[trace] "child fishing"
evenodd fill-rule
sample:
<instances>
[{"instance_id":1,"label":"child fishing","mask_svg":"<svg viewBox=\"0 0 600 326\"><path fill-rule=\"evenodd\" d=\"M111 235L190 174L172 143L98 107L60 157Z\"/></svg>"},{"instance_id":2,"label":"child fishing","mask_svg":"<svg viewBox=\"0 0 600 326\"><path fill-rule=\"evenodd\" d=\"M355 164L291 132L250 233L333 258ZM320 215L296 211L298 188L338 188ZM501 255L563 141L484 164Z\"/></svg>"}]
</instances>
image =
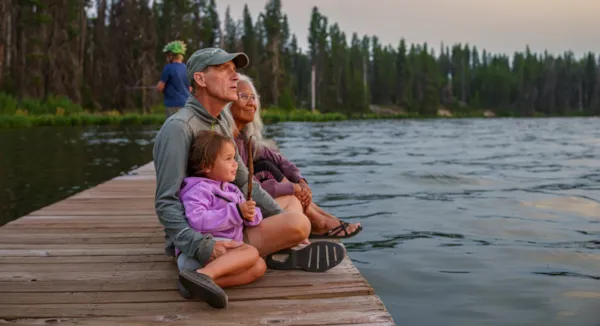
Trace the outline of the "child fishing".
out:
<instances>
[{"instance_id":1,"label":"child fishing","mask_svg":"<svg viewBox=\"0 0 600 326\"><path fill-rule=\"evenodd\" d=\"M246 200L238 187L231 183L235 178L238 166L235 157L235 147L232 139L212 131L202 131L197 136L191 148L188 165L190 176L183 180L180 196L190 227L203 234L212 234L213 240L224 243L225 252L217 257L211 257L206 264L202 265L197 261L177 251L177 262L180 273L180 293L187 298L195 296L205 301L213 307L222 308L226 306L228 300L223 288L251 283L262 276L266 270L266 266L257 249L243 242L243 226L256 226L262 221L262 213L253 200Z\"/></svg>"},{"instance_id":2,"label":"child fishing","mask_svg":"<svg viewBox=\"0 0 600 326\"><path fill-rule=\"evenodd\" d=\"M177 40L168 43L163 49L163 53L165 53L167 63L162 72L158 83L156 89L164 94L164 99L165 111L167 118L174 114L182 108L190 95L190 86L187 74L186 66L183 62L185 53L187 48L185 42Z\"/></svg>"}]
</instances>

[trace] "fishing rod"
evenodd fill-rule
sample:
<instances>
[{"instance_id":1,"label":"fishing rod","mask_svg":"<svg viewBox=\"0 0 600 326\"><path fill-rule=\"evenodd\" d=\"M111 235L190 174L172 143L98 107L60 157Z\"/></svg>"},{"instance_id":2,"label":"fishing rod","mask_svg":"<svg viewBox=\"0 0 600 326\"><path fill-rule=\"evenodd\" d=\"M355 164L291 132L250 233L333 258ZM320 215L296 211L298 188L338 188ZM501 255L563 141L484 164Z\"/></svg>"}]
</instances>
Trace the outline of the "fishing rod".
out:
<instances>
[{"instance_id":1,"label":"fishing rod","mask_svg":"<svg viewBox=\"0 0 600 326\"><path fill-rule=\"evenodd\" d=\"M248 156L248 169L249 173L248 178L248 189L247 200L251 200L252 198L252 184L254 171L253 162L252 138L254 136L250 136L248 140L248 146L247 150Z\"/></svg>"}]
</instances>

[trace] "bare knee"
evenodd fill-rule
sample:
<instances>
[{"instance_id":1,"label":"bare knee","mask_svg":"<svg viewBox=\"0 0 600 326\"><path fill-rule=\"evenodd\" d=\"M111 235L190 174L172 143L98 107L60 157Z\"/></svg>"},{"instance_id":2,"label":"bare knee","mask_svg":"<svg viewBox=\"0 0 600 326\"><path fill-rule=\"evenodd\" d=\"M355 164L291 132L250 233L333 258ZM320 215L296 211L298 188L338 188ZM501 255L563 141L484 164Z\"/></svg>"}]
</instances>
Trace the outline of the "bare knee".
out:
<instances>
[{"instance_id":1,"label":"bare knee","mask_svg":"<svg viewBox=\"0 0 600 326\"><path fill-rule=\"evenodd\" d=\"M264 259L258 257L254 266L253 267L251 272L254 279L255 280L263 276L267 270L267 266Z\"/></svg>"},{"instance_id":2,"label":"bare knee","mask_svg":"<svg viewBox=\"0 0 600 326\"><path fill-rule=\"evenodd\" d=\"M291 212L298 212L302 213L303 211L302 205L298 198L296 196L292 195L284 195L286 196L281 196L276 198L277 203L286 211Z\"/></svg>"},{"instance_id":3,"label":"bare knee","mask_svg":"<svg viewBox=\"0 0 600 326\"><path fill-rule=\"evenodd\" d=\"M293 236L295 241L300 242L304 240L309 236L311 229L311 224L309 219L304 214L295 212L287 212L286 215L288 215L286 219L289 230L289 234Z\"/></svg>"},{"instance_id":4,"label":"bare knee","mask_svg":"<svg viewBox=\"0 0 600 326\"><path fill-rule=\"evenodd\" d=\"M245 254L249 258L260 259L260 255L258 249L253 246L243 243L239 248L238 246L238 250L243 250Z\"/></svg>"}]
</instances>

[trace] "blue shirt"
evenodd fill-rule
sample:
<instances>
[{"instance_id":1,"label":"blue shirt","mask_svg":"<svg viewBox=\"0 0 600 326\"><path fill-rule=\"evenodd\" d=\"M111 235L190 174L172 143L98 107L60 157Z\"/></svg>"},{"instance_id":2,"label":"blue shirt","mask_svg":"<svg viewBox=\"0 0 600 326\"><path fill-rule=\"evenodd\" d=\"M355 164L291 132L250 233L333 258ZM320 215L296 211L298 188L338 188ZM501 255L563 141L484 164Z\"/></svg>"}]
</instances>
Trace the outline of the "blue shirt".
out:
<instances>
[{"instance_id":1,"label":"blue shirt","mask_svg":"<svg viewBox=\"0 0 600 326\"><path fill-rule=\"evenodd\" d=\"M165 66L161 75L160 80L165 83L163 94L164 94L164 105L167 107L183 107L187 100L190 94L189 89L189 81L188 79L186 65L182 63L170 63Z\"/></svg>"}]
</instances>

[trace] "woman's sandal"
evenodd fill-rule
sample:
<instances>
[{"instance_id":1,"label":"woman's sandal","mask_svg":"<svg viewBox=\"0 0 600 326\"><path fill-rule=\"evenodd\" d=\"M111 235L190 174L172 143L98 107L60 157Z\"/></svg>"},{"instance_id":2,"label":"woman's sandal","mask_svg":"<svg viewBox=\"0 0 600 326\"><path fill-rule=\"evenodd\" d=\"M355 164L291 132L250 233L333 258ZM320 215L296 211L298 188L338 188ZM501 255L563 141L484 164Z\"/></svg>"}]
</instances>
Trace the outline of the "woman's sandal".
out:
<instances>
[{"instance_id":1,"label":"woman's sandal","mask_svg":"<svg viewBox=\"0 0 600 326\"><path fill-rule=\"evenodd\" d=\"M323 234L316 234L312 233L309 235L309 239L345 239L350 238L358 234L362 230L362 226L359 225L357 229L353 233L349 233L346 228L351 224L340 220L340 225L330 230Z\"/></svg>"},{"instance_id":2,"label":"woman's sandal","mask_svg":"<svg viewBox=\"0 0 600 326\"><path fill-rule=\"evenodd\" d=\"M265 260L269 268L279 270L288 270L301 269L310 272L324 272L336 266L341 263L345 256L345 249L341 244L327 241L317 241L299 249L286 249L267 255ZM284 256L280 259L276 256Z\"/></svg>"},{"instance_id":3,"label":"woman's sandal","mask_svg":"<svg viewBox=\"0 0 600 326\"><path fill-rule=\"evenodd\" d=\"M196 297L206 302L214 308L225 308L228 302L228 298L224 290L215 283L212 278L204 274L199 273L193 270L184 270L180 271L179 278L181 285Z\"/></svg>"}]
</instances>

